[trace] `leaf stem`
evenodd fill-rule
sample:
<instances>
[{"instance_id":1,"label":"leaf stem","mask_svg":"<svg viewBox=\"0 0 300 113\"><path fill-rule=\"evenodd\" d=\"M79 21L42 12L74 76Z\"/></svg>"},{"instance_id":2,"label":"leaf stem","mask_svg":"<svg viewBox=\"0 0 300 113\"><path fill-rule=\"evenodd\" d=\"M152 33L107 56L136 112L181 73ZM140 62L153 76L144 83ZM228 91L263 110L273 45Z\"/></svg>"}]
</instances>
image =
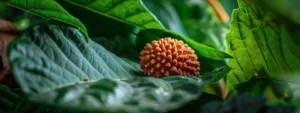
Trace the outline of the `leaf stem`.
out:
<instances>
[{"instance_id":1,"label":"leaf stem","mask_svg":"<svg viewBox=\"0 0 300 113\"><path fill-rule=\"evenodd\" d=\"M206 0L211 7L212 7L220 21L222 22L226 22L229 21L229 17L225 10L224 9L218 1L219 0Z\"/></svg>"}]
</instances>

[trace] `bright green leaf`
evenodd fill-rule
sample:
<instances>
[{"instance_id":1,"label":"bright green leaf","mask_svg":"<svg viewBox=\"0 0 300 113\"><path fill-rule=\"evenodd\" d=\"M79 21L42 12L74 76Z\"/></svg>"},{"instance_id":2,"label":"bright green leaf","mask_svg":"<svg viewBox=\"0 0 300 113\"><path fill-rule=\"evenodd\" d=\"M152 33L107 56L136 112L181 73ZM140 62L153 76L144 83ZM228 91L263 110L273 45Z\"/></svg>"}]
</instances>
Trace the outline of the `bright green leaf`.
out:
<instances>
[{"instance_id":1,"label":"bright green leaf","mask_svg":"<svg viewBox=\"0 0 300 113\"><path fill-rule=\"evenodd\" d=\"M234 59L228 59L228 66L232 69L229 73L227 77L227 88L230 89L236 84L250 80L256 72L264 70L270 78L274 79L278 79L279 73L286 72L300 72L300 55L296 46L293 42L285 27L277 24L271 21L272 20L267 21L261 18L258 13L253 7L249 7L247 3L242 0L239 0L239 9L234 10L232 15L232 19L231 23L230 30L226 36L227 48L228 53L234 57ZM254 6L256 5L250 4Z\"/></svg>"},{"instance_id":2,"label":"bright green leaf","mask_svg":"<svg viewBox=\"0 0 300 113\"><path fill-rule=\"evenodd\" d=\"M7 5L17 8L22 10L27 11L32 13L50 20L54 20L62 22L76 27L82 31L86 36L86 38L88 38L88 34L86 29L84 25L76 18L71 15L62 7L55 1L53 0L48 0L44 1L40 0L4 0Z\"/></svg>"},{"instance_id":3,"label":"bright green leaf","mask_svg":"<svg viewBox=\"0 0 300 113\"><path fill-rule=\"evenodd\" d=\"M163 28L155 19L143 6L140 2L139 0L65 0L68 2L76 6L86 9L99 15L105 16L120 22L122 22L141 28L154 28L163 29Z\"/></svg>"}]
</instances>

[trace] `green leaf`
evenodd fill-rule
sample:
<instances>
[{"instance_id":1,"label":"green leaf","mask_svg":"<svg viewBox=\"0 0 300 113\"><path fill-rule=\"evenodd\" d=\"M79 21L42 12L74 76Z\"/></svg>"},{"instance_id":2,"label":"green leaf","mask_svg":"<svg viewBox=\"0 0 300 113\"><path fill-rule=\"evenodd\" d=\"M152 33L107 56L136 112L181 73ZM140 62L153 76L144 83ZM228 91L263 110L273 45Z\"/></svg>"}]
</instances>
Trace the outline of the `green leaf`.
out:
<instances>
[{"instance_id":1,"label":"green leaf","mask_svg":"<svg viewBox=\"0 0 300 113\"><path fill-rule=\"evenodd\" d=\"M61 27L50 24L41 24L29 29L10 44L8 58L14 74L18 82L26 94L32 94L51 90L51 89L77 83L84 82L84 79L88 79L88 81L96 81L104 78L119 79L126 79L141 72L140 68L136 68L124 61L93 41L87 42L84 35L77 29L66 27Z\"/></svg>"},{"instance_id":2,"label":"green leaf","mask_svg":"<svg viewBox=\"0 0 300 113\"><path fill-rule=\"evenodd\" d=\"M206 76L213 76L213 78L208 82L213 84L216 83L226 76L231 69L226 65L227 66L223 66L214 70L212 70L214 71L210 73ZM203 75L201 76L205 76L207 75Z\"/></svg>"},{"instance_id":3,"label":"green leaf","mask_svg":"<svg viewBox=\"0 0 300 113\"><path fill-rule=\"evenodd\" d=\"M44 92L31 97L29 98L34 102L51 105L58 106L65 108L73 109L75 111L103 112L110 113L156 113L163 112L180 107L185 103L199 96L202 91L204 81L196 77L171 76L160 79L149 77L137 77L123 81L114 80L108 79L104 79L96 82L80 84L73 85L53 90L48 92Z\"/></svg>"},{"instance_id":4,"label":"green leaf","mask_svg":"<svg viewBox=\"0 0 300 113\"><path fill-rule=\"evenodd\" d=\"M300 72L300 54L294 51L299 51L286 30L285 26L278 25L270 20L267 21L261 18L258 13L253 4L246 4L243 0L239 0L239 9L234 10L232 15L232 19L230 29L226 37L227 48L227 52L235 58L233 59L228 59L228 65L232 70L228 73L226 85L229 90L236 84L250 80L253 76L255 72L259 72L261 70L265 70L269 78L275 79L279 79L279 73L288 72ZM247 5L251 5L255 8L253 8Z\"/></svg>"},{"instance_id":5,"label":"green leaf","mask_svg":"<svg viewBox=\"0 0 300 113\"><path fill-rule=\"evenodd\" d=\"M107 17L115 20L121 22L144 29L145 28L154 28L163 29L163 28L155 19L143 6L140 2L139 0L113 0L115 1L109 0L65 0L68 2L74 5L88 10L102 16L106 16Z\"/></svg>"},{"instance_id":6,"label":"green leaf","mask_svg":"<svg viewBox=\"0 0 300 113\"><path fill-rule=\"evenodd\" d=\"M159 79L151 77L132 77L136 75L142 75L140 69L135 62L127 60L124 61L93 41L86 42L84 39L86 37L78 30L73 28L53 25L48 23L35 26L25 32L17 39L12 42L9 49L9 59L15 78L28 98L36 104L53 108L60 108L64 111L66 110L88 112L136 113L165 112L169 110L178 108L182 106L186 103L195 99L203 92L204 83L208 80L196 77L172 76ZM45 110L44 108L40 108L41 111Z\"/></svg>"},{"instance_id":7,"label":"green leaf","mask_svg":"<svg viewBox=\"0 0 300 113\"><path fill-rule=\"evenodd\" d=\"M230 58L231 56L223 52L205 45L198 43L190 39L170 31L157 29L147 29L140 31L137 36L137 48L140 52L143 49L146 44L147 43L151 43L152 41L162 39L160 38L171 37L180 40L189 45L195 52L198 57L198 61L200 61L201 65L205 65L200 69L204 72L211 72L211 70L215 68L220 67L223 65L224 65L222 60L227 59L225 58Z\"/></svg>"},{"instance_id":8,"label":"green leaf","mask_svg":"<svg viewBox=\"0 0 300 113\"><path fill-rule=\"evenodd\" d=\"M299 8L297 4L300 4L300 1L294 0L275 0L271 1L258 1L260 2L267 8L273 12L273 14L281 18L284 17L290 21L292 21L297 24L300 25L300 19L299 21L300 15L300 6ZM259 0L255 0L257 1Z\"/></svg>"},{"instance_id":9,"label":"green leaf","mask_svg":"<svg viewBox=\"0 0 300 113\"><path fill-rule=\"evenodd\" d=\"M104 15L99 15L99 14L87 9L79 7L76 5L70 3L70 2L63 0L57 0L57 2L61 5L71 14L79 19L84 24L88 31L89 37L92 39L96 37L97 38L102 37L109 38L113 38L118 35L123 36L124 36L131 32L132 30L137 28L138 27L127 24L122 21L116 21L116 20L111 18ZM88 18L91 17L93 18Z\"/></svg>"},{"instance_id":10,"label":"green leaf","mask_svg":"<svg viewBox=\"0 0 300 113\"><path fill-rule=\"evenodd\" d=\"M176 10L174 8L170 2L172 1L160 0L141 0L141 1L147 9L150 12L160 21L165 28L178 33L182 35L187 36L185 32L181 23L181 21L177 14Z\"/></svg>"},{"instance_id":11,"label":"green leaf","mask_svg":"<svg viewBox=\"0 0 300 113\"><path fill-rule=\"evenodd\" d=\"M27 11L32 13L50 20L54 20L58 21L74 26L82 31L86 36L86 38L88 38L88 34L86 29L84 25L76 18L71 15L62 7L55 1L53 0L42 1L36 0L4 0L7 5L23 10Z\"/></svg>"}]
</instances>

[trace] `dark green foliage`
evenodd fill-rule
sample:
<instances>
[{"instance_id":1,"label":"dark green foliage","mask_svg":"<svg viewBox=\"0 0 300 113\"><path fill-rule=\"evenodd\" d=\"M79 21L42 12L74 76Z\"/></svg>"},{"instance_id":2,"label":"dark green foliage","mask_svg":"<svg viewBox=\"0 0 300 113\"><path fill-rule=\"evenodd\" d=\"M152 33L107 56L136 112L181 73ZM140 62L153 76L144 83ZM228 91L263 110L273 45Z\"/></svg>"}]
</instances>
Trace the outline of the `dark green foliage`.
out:
<instances>
[{"instance_id":1,"label":"dark green foliage","mask_svg":"<svg viewBox=\"0 0 300 113\"><path fill-rule=\"evenodd\" d=\"M29 97L29 99L36 103L72 109L75 111L93 111L140 113L145 112L161 112L177 108L183 104L194 99L200 95L204 86L205 81L197 77L183 77L177 76L158 79L150 77L132 77L138 76L141 70L134 67L134 65L127 61L126 62L109 52L101 46L92 41L86 42L84 39L85 36L77 29L49 24L41 24L28 30L16 40L13 41L9 50L9 57L14 74L18 82L21 86L23 90Z\"/></svg>"},{"instance_id":2,"label":"dark green foliage","mask_svg":"<svg viewBox=\"0 0 300 113\"><path fill-rule=\"evenodd\" d=\"M281 104L296 105L295 100L293 97L293 93L288 84L284 82L274 81L269 79L263 78L254 78L249 81L236 85L235 88L240 94L248 94L260 96L263 96L268 99L268 103L271 104Z\"/></svg>"},{"instance_id":3,"label":"dark green foliage","mask_svg":"<svg viewBox=\"0 0 300 113\"><path fill-rule=\"evenodd\" d=\"M189 103L178 109L167 112L170 113L184 113L182 112L191 113L197 113L201 107L207 104L207 103L214 102L219 102L224 100L222 98L212 94L207 93L203 92L205 93L202 93L200 97L197 99Z\"/></svg>"},{"instance_id":4,"label":"dark green foliage","mask_svg":"<svg viewBox=\"0 0 300 113\"><path fill-rule=\"evenodd\" d=\"M1 85L0 86L0 104L1 102L0 111L2 113L9 113L13 112L13 111L18 105L23 98L22 94L18 94L16 93L12 90L5 86Z\"/></svg>"},{"instance_id":5,"label":"dark green foliage","mask_svg":"<svg viewBox=\"0 0 300 113\"><path fill-rule=\"evenodd\" d=\"M2 48L3 41L0 42L1 57L7 57L11 66L12 76L5 76L4 80L14 77L18 84L12 85L21 87L14 89L0 84L0 113L79 113L83 112L120 113L288 113L299 112L300 98L300 47L299 38L300 34L299 13L298 2L294 0L276 0L272 1L248 0L219 0L228 13L232 14L230 23L219 22L215 9L205 0L61 0L0 0L0 16L14 23L22 33L14 40L10 44L7 50L8 54L3 56L2 50L6 51L6 47ZM139 64L139 54L144 48L146 44L166 37L171 37L182 41L190 46L194 50L200 64L200 77L190 77L175 75L159 78L154 78L143 74ZM0 32L0 38L4 40L6 35ZM3 67L0 61L0 69ZM218 0L214 1L218 4ZM4 83L1 79L0 83Z\"/></svg>"},{"instance_id":6,"label":"dark green foliage","mask_svg":"<svg viewBox=\"0 0 300 113\"><path fill-rule=\"evenodd\" d=\"M199 113L285 113L289 112L290 113L295 111L296 109L295 107L283 106L279 107L273 106L267 106L266 103L266 99L262 97L247 95L242 95L240 96L236 96L225 102L212 102L207 104L200 109L202 110L199 110Z\"/></svg>"}]
</instances>

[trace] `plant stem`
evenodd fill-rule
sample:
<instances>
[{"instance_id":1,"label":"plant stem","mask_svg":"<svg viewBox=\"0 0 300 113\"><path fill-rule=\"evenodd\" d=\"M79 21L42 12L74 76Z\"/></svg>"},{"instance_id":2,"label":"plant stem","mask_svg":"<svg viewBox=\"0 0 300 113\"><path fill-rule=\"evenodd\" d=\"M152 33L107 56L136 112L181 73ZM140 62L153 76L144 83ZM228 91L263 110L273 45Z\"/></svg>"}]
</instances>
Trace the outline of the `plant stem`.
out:
<instances>
[{"instance_id":1,"label":"plant stem","mask_svg":"<svg viewBox=\"0 0 300 113\"><path fill-rule=\"evenodd\" d=\"M213 9L217 15L217 16L221 22L225 22L229 21L229 19L228 15L221 5L218 1L219 0L207 0L207 1L209 4Z\"/></svg>"}]
</instances>

